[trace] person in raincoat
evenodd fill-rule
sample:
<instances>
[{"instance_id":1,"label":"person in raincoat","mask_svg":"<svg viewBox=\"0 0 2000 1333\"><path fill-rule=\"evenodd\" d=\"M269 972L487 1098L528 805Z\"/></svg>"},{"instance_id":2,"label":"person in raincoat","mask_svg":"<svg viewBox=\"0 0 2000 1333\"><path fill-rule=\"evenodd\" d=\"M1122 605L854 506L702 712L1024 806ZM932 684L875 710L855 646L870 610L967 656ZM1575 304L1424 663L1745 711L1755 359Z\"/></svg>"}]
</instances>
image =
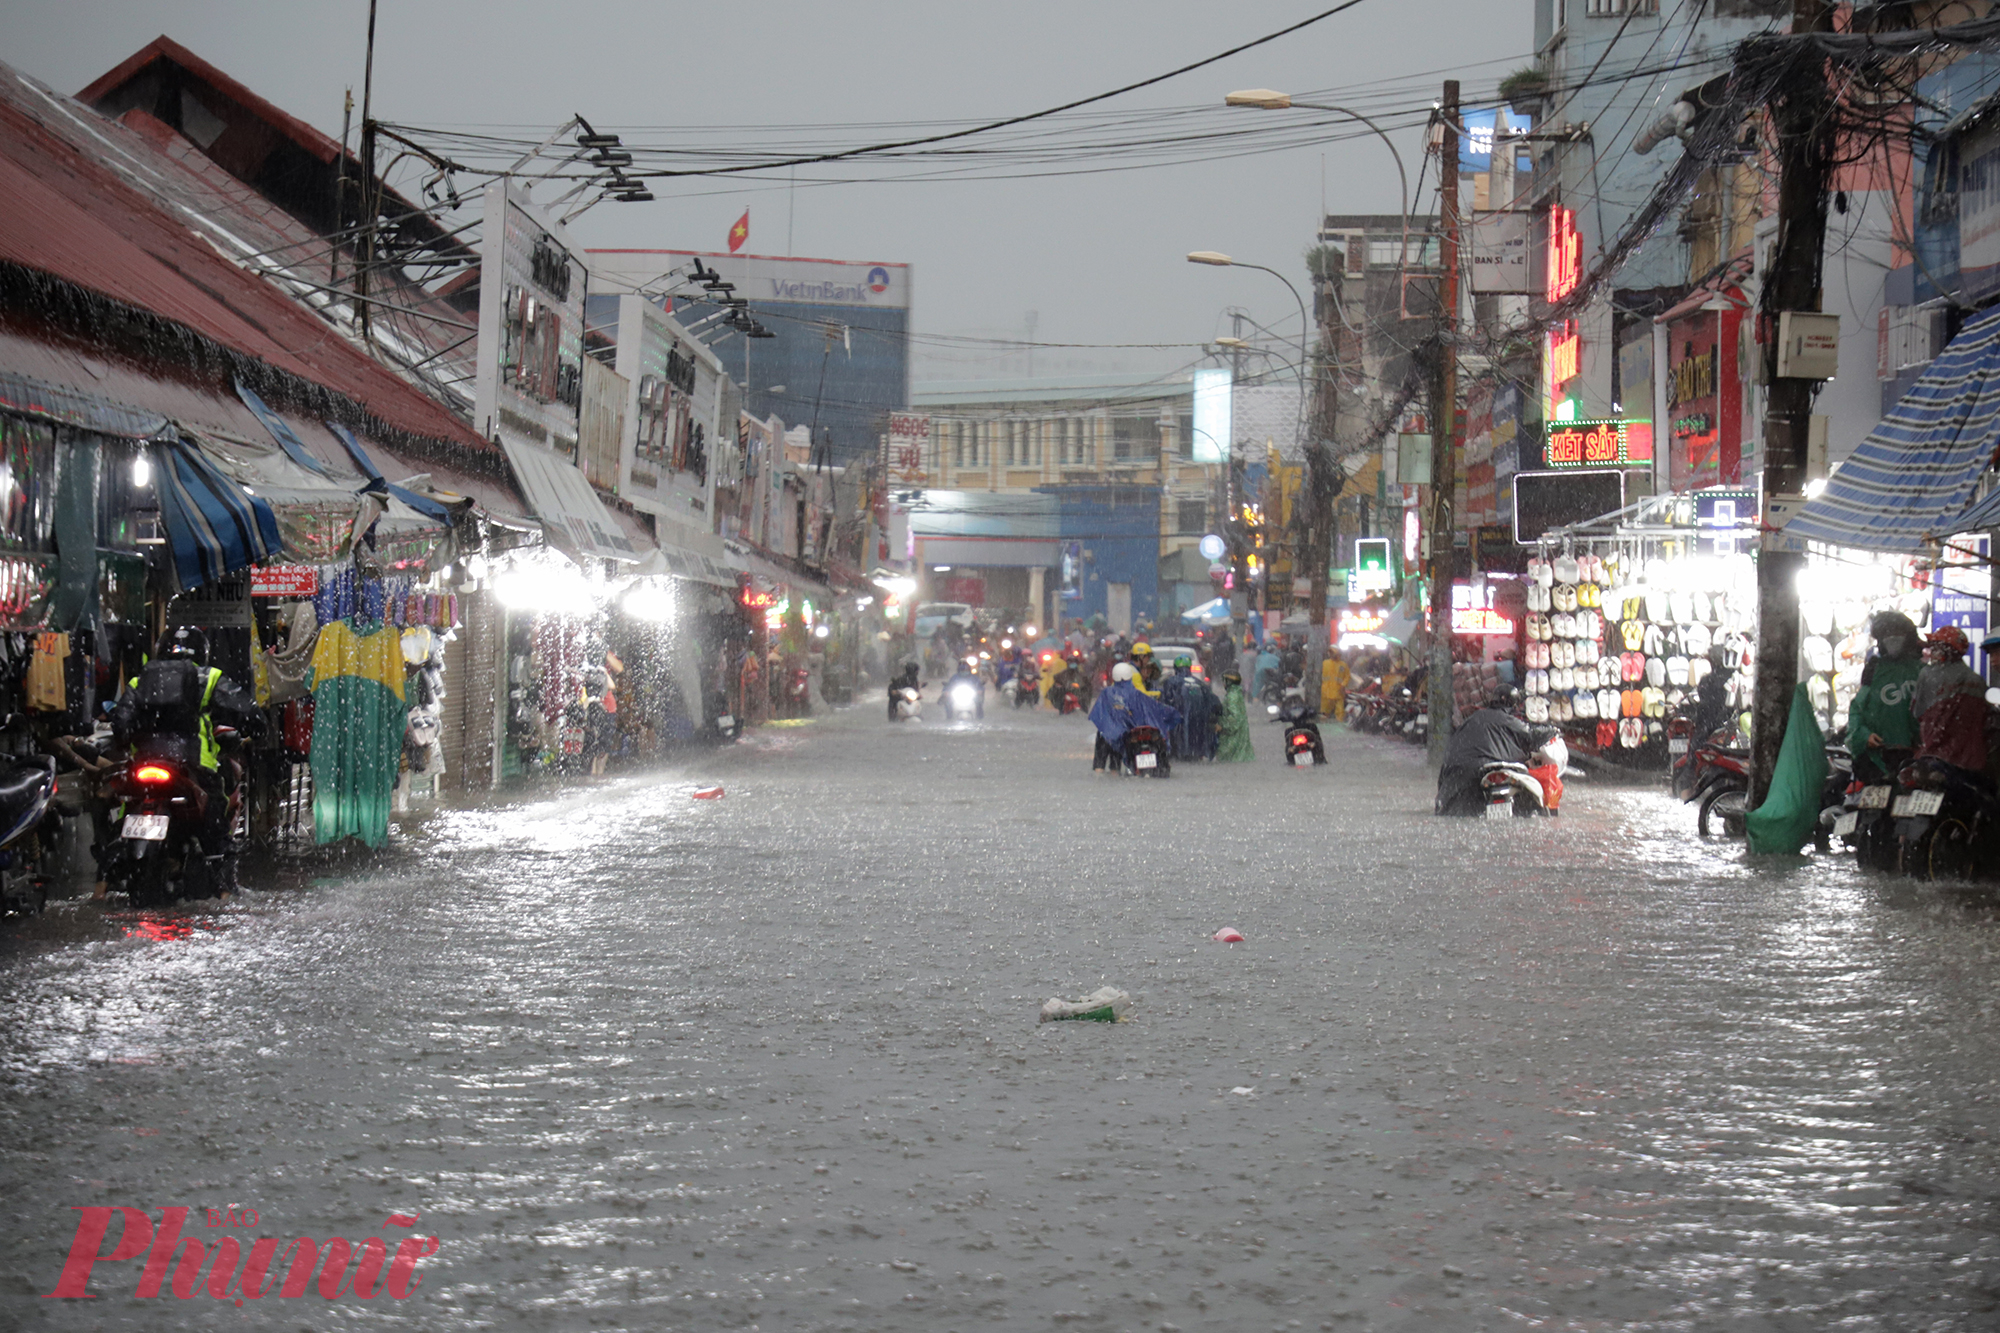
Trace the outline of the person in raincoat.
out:
<instances>
[{"instance_id":1,"label":"person in raincoat","mask_svg":"<svg viewBox=\"0 0 2000 1333\"><path fill-rule=\"evenodd\" d=\"M1280 656L1270 644L1266 643L1256 657L1251 684L1251 694L1262 699L1268 687L1275 682L1282 684Z\"/></svg>"},{"instance_id":2,"label":"person in raincoat","mask_svg":"<svg viewBox=\"0 0 2000 1333\"><path fill-rule=\"evenodd\" d=\"M1917 682L1923 669L1921 636L1910 618L1893 611L1876 614L1869 628L1877 650L1863 668L1860 686L1850 706L1846 743L1853 760L1855 775L1863 779L1888 780L1912 756L1918 741L1918 725L1912 710Z\"/></svg>"},{"instance_id":3,"label":"person in raincoat","mask_svg":"<svg viewBox=\"0 0 2000 1333\"><path fill-rule=\"evenodd\" d=\"M1192 658L1181 656L1174 661L1175 672L1168 679L1179 682L1179 697L1165 700L1181 710L1183 716L1177 735L1182 757L1202 761L1213 760L1215 748L1215 717L1219 705L1207 682L1192 672Z\"/></svg>"},{"instance_id":4,"label":"person in raincoat","mask_svg":"<svg viewBox=\"0 0 2000 1333\"><path fill-rule=\"evenodd\" d=\"M1351 670L1343 655L1337 649L1328 653L1322 664L1319 711L1322 717L1332 721L1344 721L1345 696L1352 677Z\"/></svg>"},{"instance_id":5,"label":"person in raincoat","mask_svg":"<svg viewBox=\"0 0 2000 1333\"><path fill-rule=\"evenodd\" d=\"M1926 665L1917 679L1913 709L1919 728L1918 759L1935 759L1963 770L1978 773L1986 768L1988 756L1986 729L1989 707L1985 699L1986 681L1963 660L1972 645L1962 629L1948 625L1934 631L1925 643Z\"/></svg>"},{"instance_id":6,"label":"person in raincoat","mask_svg":"<svg viewBox=\"0 0 2000 1333\"><path fill-rule=\"evenodd\" d=\"M1230 670L1223 677L1225 691L1218 731L1218 745L1215 756L1217 762L1249 762L1255 759L1249 733L1247 704L1240 673Z\"/></svg>"},{"instance_id":7,"label":"person in raincoat","mask_svg":"<svg viewBox=\"0 0 2000 1333\"><path fill-rule=\"evenodd\" d=\"M1180 719L1178 712L1137 688L1136 671L1129 663L1120 663L1113 669L1111 681L1092 704L1089 717L1097 732L1092 771L1124 771L1124 742L1127 734L1133 727L1150 726L1159 732L1163 740L1171 736Z\"/></svg>"}]
</instances>

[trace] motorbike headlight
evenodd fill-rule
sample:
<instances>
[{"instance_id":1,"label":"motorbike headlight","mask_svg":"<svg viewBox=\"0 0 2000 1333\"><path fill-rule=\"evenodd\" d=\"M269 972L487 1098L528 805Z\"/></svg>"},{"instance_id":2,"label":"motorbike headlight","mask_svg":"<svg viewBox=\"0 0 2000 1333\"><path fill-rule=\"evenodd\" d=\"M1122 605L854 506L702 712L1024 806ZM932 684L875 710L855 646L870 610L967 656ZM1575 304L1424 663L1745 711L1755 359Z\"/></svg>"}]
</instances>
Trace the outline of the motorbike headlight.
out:
<instances>
[{"instance_id":1,"label":"motorbike headlight","mask_svg":"<svg viewBox=\"0 0 2000 1333\"><path fill-rule=\"evenodd\" d=\"M968 685L955 686L952 692L953 703L960 706L970 706L975 700L975 691Z\"/></svg>"}]
</instances>

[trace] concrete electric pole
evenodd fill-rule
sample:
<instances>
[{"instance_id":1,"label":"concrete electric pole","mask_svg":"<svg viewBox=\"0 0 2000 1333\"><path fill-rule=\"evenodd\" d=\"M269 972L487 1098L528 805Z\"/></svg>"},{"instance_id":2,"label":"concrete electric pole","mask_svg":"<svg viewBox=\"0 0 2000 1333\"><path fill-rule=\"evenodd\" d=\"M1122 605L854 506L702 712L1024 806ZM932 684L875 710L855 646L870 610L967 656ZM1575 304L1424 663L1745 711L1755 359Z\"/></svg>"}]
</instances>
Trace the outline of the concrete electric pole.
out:
<instances>
[{"instance_id":1,"label":"concrete electric pole","mask_svg":"<svg viewBox=\"0 0 2000 1333\"><path fill-rule=\"evenodd\" d=\"M1458 227L1460 88L1457 80L1444 81L1440 146L1440 221L1439 342L1431 409L1431 501L1426 535L1431 634L1428 679L1429 723L1428 755L1432 766L1441 766L1452 728L1453 687L1449 627L1455 534L1456 360L1458 329Z\"/></svg>"},{"instance_id":2,"label":"concrete electric pole","mask_svg":"<svg viewBox=\"0 0 2000 1333\"><path fill-rule=\"evenodd\" d=\"M1762 512L1768 515L1772 498L1797 496L1804 487L1815 380L1778 377L1780 316L1787 311L1819 311L1828 186L1833 153L1830 98L1822 63L1812 59L1799 61L1788 85L1770 106L1780 168L1776 249L1762 286L1759 316L1768 333L1762 349L1767 390L1763 429ZM1752 736L1750 808L1763 802L1775 770L1796 685L1800 638L1798 577L1804 566L1804 554L1778 549L1768 538L1757 557L1758 621ZM1832 32L1833 7L1829 0L1793 0L1793 33Z\"/></svg>"}]
</instances>

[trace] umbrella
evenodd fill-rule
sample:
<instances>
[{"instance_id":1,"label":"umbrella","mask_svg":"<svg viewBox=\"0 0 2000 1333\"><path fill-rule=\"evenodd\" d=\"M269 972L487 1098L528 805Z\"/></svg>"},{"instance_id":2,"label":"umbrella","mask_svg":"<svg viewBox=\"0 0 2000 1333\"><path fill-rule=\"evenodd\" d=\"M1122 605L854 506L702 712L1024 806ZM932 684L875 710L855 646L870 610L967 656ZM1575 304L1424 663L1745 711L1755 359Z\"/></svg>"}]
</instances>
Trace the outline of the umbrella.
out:
<instances>
[{"instance_id":1,"label":"umbrella","mask_svg":"<svg viewBox=\"0 0 2000 1333\"><path fill-rule=\"evenodd\" d=\"M1231 618L1229 598L1218 597L1182 613L1180 618L1187 623L1201 622L1211 624L1227 623Z\"/></svg>"}]
</instances>

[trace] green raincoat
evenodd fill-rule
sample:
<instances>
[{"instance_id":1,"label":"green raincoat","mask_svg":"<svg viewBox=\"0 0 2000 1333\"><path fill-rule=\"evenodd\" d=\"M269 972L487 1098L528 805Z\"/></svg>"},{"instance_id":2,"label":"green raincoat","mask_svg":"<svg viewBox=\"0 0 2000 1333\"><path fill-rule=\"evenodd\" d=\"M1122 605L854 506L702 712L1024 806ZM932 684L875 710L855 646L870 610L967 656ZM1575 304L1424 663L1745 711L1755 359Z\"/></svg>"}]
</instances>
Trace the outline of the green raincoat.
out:
<instances>
[{"instance_id":1,"label":"green raincoat","mask_svg":"<svg viewBox=\"0 0 2000 1333\"><path fill-rule=\"evenodd\" d=\"M1229 685L1227 689L1219 729L1219 745L1215 762L1249 762L1255 760L1249 733L1246 696L1241 685Z\"/></svg>"}]
</instances>

